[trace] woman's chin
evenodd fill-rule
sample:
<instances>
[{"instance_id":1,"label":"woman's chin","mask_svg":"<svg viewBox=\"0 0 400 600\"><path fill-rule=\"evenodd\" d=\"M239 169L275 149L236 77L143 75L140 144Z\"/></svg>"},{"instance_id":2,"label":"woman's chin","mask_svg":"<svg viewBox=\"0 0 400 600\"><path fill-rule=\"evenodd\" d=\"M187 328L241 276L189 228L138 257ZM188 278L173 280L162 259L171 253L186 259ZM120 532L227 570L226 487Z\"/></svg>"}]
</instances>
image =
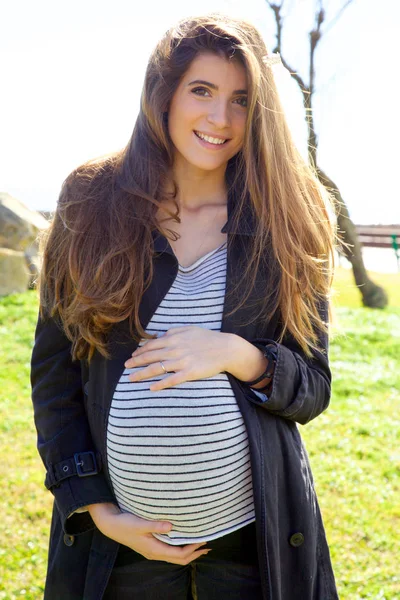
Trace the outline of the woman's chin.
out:
<instances>
[{"instance_id":1,"label":"woman's chin","mask_svg":"<svg viewBox=\"0 0 400 600\"><path fill-rule=\"evenodd\" d=\"M228 160L215 160L205 159L195 159L192 157L185 158L186 168L195 171L207 171L222 170L226 167Z\"/></svg>"}]
</instances>

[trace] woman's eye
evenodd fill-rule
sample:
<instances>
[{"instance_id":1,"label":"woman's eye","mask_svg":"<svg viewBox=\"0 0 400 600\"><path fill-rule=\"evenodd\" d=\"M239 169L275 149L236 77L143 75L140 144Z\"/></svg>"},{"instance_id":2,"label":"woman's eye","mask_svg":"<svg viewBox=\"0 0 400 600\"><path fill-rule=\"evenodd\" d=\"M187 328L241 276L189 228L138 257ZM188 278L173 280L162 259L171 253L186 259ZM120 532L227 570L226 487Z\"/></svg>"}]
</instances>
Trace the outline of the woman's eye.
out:
<instances>
[{"instance_id":1,"label":"woman's eye","mask_svg":"<svg viewBox=\"0 0 400 600\"><path fill-rule=\"evenodd\" d=\"M210 94L209 90L203 87L198 87L191 90L194 94L204 97L206 94ZM247 96L243 96L234 100L235 104L237 102L239 105L243 107L247 107Z\"/></svg>"},{"instance_id":2,"label":"woman's eye","mask_svg":"<svg viewBox=\"0 0 400 600\"><path fill-rule=\"evenodd\" d=\"M244 107L247 107L247 97L246 97L242 96L244 97L238 98L238 100L239 104Z\"/></svg>"},{"instance_id":3,"label":"woman's eye","mask_svg":"<svg viewBox=\"0 0 400 600\"><path fill-rule=\"evenodd\" d=\"M192 92L202 96L205 95L201 92L205 92L208 93L208 91L207 89L202 87L200 87L192 89Z\"/></svg>"}]
</instances>

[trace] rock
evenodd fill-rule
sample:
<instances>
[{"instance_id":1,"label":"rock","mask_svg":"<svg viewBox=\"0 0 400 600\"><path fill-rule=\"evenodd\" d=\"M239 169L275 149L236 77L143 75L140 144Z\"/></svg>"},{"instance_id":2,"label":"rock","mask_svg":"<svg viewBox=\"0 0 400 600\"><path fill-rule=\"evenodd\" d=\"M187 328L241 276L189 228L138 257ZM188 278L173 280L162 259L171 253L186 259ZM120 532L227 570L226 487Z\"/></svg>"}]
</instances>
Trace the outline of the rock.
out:
<instances>
[{"instance_id":1,"label":"rock","mask_svg":"<svg viewBox=\"0 0 400 600\"><path fill-rule=\"evenodd\" d=\"M30 209L20 201L6 193L0 193L0 247L8 248L21 251L24 251L26 247L34 242L39 231L49 226L49 222L39 213Z\"/></svg>"},{"instance_id":2,"label":"rock","mask_svg":"<svg viewBox=\"0 0 400 600\"><path fill-rule=\"evenodd\" d=\"M27 265L24 252L20 251L12 250L8 248L0 248L0 296L8 295L14 293L18 293L25 292L28 288L31 276Z\"/></svg>"},{"instance_id":3,"label":"rock","mask_svg":"<svg viewBox=\"0 0 400 600\"><path fill-rule=\"evenodd\" d=\"M30 277L28 285L29 289L34 289L36 286L36 280L39 274L41 266L41 259L38 252L38 243L35 241L26 248L24 253L26 262Z\"/></svg>"},{"instance_id":4,"label":"rock","mask_svg":"<svg viewBox=\"0 0 400 600\"><path fill-rule=\"evenodd\" d=\"M34 287L39 271L38 243L37 239L40 231L49 227L50 221L36 211L30 209L20 201L6 193L0 193L0 255L1 259L0 284L0 295L7 295L11 293L26 291L26 289Z\"/></svg>"}]
</instances>

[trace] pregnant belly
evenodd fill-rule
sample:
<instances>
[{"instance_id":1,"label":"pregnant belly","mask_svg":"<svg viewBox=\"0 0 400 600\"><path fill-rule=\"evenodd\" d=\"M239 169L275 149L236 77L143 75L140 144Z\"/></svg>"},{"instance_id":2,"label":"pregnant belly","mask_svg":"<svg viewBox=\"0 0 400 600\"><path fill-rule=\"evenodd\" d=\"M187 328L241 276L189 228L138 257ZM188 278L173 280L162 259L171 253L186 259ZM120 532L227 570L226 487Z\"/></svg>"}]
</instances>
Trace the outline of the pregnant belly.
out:
<instances>
[{"instance_id":1,"label":"pregnant belly","mask_svg":"<svg viewBox=\"0 0 400 600\"><path fill-rule=\"evenodd\" d=\"M174 529L166 536L155 536L171 543L185 543L189 541L211 539L254 519L251 470L247 434L243 419L226 375L220 374L213 378L186 383L169 389L151 393L146 386L121 379L115 391L110 411L107 433L107 454L109 470L114 492L121 509L147 519L166 520L172 523Z\"/></svg>"}]
</instances>

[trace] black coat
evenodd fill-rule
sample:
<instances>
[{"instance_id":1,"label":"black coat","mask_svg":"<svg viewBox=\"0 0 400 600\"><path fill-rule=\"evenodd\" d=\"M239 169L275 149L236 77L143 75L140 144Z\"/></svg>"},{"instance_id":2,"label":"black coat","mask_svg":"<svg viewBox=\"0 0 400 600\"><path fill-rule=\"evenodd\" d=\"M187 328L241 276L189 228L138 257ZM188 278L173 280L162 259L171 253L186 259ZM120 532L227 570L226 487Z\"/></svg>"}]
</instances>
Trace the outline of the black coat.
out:
<instances>
[{"instance_id":1,"label":"black coat","mask_svg":"<svg viewBox=\"0 0 400 600\"><path fill-rule=\"evenodd\" d=\"M111 360L106 360L96 351L89 368L84 361L71 361L71 344L54 318L42 320L38 317L31 363L31 379L35 421L38 434L38 449L47 471L45 485L54 494L45 600L101 600L120 545L103 535L95 526L88 512L69 515L79 507L98 502L115 502L107 467L106 438L108 413L115 388L124 368L124 363L138 345L129 337L127 320L114 326L110 334ZM263 600L333 600L338 598L326 540L307 455L301 440L296 423L306 423L320 414L329 405L331 376L326 354L315 352L312 359L308 359L290 335L279 345L272 393L264 404L252 390L229 373L228 377L244 419L249 438L256 520L258 556L263 588ZM155 233L154 279L142 299L139 314L144 329L176 277L178 262L166 238ZM225 316L233 306L225 302L221 331L237 334L251 342L277 343L280 323L278 317L265 324L259 319L248 325L250 296L248 303L230 317ZM232 247L228 245L227 292L242 274L239 262L245 254L246 242L254 230L254 223L248 212L234 233L232 229L232 203L228 198L228 220L223 229L232 241ZM252 293L256 294L269 279L269 269L265 268L257 274L257 281ZM327 351L327 335L321 334L321 343ZM327 305L321 305L321 315L327 319Z\"/></svg>"}]
</instances>

